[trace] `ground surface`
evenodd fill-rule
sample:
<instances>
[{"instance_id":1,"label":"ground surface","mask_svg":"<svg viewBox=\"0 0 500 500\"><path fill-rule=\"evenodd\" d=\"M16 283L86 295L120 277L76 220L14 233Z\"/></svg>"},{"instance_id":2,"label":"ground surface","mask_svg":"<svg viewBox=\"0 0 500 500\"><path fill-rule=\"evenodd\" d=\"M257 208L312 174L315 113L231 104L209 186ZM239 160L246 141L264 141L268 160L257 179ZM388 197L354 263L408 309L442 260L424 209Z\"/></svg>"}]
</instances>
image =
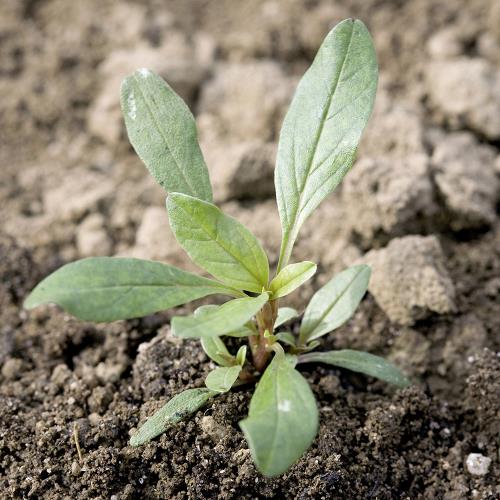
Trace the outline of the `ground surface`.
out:
<instances>
[{"instance_id":1,"label":"ground surface","mask_svg":"<svg viewBox=\"0 0 500 500\"><path fill-rule=\"evenodd\" d=\"M2 0L0 7L0 204L0 481L2 498L380 498L500 498L499 437L500 383L500 223L498 218L500 158L500 3L490 0L341 1L132 1ZM171 396L188 387L200 386L211 365L195 342L180 343L169 334L170 313L109 325L83 324L50 307L26 313L19 306L35 282L66 261L90 255L126 255L165 260L192 270L172 238L164 211L164 197L128 145L117 105L120 79L138 67L148 66L161 73L188 102L196 117L219 204L257 232L275 262L280 232L273 195L273 165L279 126L297 82L331 25L348 16L363 18L373 34L381 68L377 106L359 152L359 161L334 196L324 203L302 233L294 258L319 261L320 269L314 282L289 300L297 307L335 272L356 261L371 262L374 271L369 293L351 322L324 339L323 348L350 347L388 356L416 382L413 387L395 392L383 384L343 371L312 366L305 372L319 401L321 425L318 437L304 458L279 480L265 480L256 473L237 423L247 412L250 391L241 389L221 398L141 450L127 447L129 432ZM465 464L470 452L492 459L486 475L472 475ZM75 435L83 454L80 461L75 444Z\"/></svg>"}]
</instances>

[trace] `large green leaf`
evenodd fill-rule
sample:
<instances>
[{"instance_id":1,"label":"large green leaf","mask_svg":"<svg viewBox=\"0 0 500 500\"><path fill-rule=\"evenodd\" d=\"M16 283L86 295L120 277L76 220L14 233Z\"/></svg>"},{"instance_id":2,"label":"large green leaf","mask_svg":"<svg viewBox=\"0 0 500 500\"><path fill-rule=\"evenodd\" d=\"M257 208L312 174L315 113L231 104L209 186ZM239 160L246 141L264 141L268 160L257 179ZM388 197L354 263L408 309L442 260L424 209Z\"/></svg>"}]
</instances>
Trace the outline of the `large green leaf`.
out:
<instances>
[{"instance_id":1,"label":"large green leaf","mask_svg":"<svg viewBox=\"0 0 500 500\"><path fill-rule=\"evenodd\" d=\"M343 350L324 352L313 352L299 356L299 363L315 362L319 362L337 366L368 375L401 387L405 387L411 384L409 379L403 375L401 371L395 366L383 358L366 352L347 349Z\"/></svg>"},{"instance_id":2,"label":"large green leaf","mask_svg":"<svg viewBox=\"0 0 500 500\"><path fill-rule=\"evenodd\" d=\"M273 295L272 294L273 299L279 298L289 294L309 279L315 274L317 267L315 263L307 261L288 265L281 270L278 274L271 282L269 288Z\"/></svg>"},{"instance_id":3,"label":"large green leaf","mask_svg":"<svg viewBox=\"0 0 500 500\"><path fill-rule=\"evenodd\" d=\"M159 410L140 427L136 434L131 437L130 441L130 445L136 447L149 442L170 427L176 424L198 410L201 407L212 397L218 393L206 388L197 388L195 389L189 389L175 396L171 399Z\"/></svg>"},{"instance_id":4,"label":"large green leaf","mask_svg":"<svg viewBox=\"0 0 500 500\"><path fill-rule=\"evenodd\" d=\"M278 270L282 269L288 262L301 225L322 200L335 189L352 165L361 134L370 116L376 92L378 70L372 39L362 21L349 19L338 24L326 37L313 63L301 80L284 121L280 137L275 174L276 193L283 233L283 237Z\"/></svg>"},{"instance_id":5,"label":"large green leaf","mask_svg":"<svg viewBox=\"0 0 500 500\"><path fill-rule=\"evenodd\" d=\"M242 338L251 336L255 334L255 331L251 328L245 325L231 332L226 333L223 335L230 337L238 338Z\"/></svg>"},{"instance_id":6,"label":"large green leaf","mask_svg":"<svg viewBox=\"0 0 500 500\"><path fill-rule=\"evenodd\" d=\"M167 200L167 208L172 229L178 241L194 262L220 280L234 288L260 293L268 285L269 267L267 256L255 236L237 220L222 213L220 209L214 205L183 194L171 193Z\"/></svg>"},{"instance_id":7,"label":"large green leaf","mask_svg":"<svg viewBox=\"0 0 500 500\"><path fill-rule=\"evenodd\" d=\"M65 265L40 282L25 301L24 305L28 310L41 304L56 303L68 312L81 319L102 322L139 317L176 306L212 294L221 294L241 296L240 292L232 290L217 282L161 263L131 258L96 257L84 259Z\"/></svg>"},{"instance_id":8,"label":"large green leaf","mask_svg":"<svg viewBox=\"0 0 500 500\"><path fill-rule=\"evenodd\" d=\"M247 337L257 333L251 321L249 321L244 325L231 332L225 334L225 336L240 338ZM197 316L201 315L211 309L216 310L219 306L213 304L208 305L204 305L199 307L195 310L194 315ZM212 340L221 342L223 341L214 337L205 337L205 341ZM202 340L202 347L203 345L203 338ZM204 351L208 354L206 350Z\"/></svg>"},{"instance_id":9,"label":"large green leaf","mask_svg":"<svg viewBox=\"0 0 500 500\"><path fill-rule=\"evenodd\" d=\"M174 335L185 338L199 338L217 336L222 336L235 331L241 327L256 314L267 301L268 297L268 293L264 293L259 296L254 298L250 297L232 300L216 308L210 308L202 313L183 317L174 317L171 322L172 330Z\"/></svg>"},{"instance_id":10,"label":"large green leaf","mask_svg":"<svg viewBox=\"0 0 500 500\"><path fill-rule=\"evenodd\" d=\"M221 393L228 392L236 381L242 369L240 365L236 365L231 367L221 367L217 368L209 373L205 380L205 384L207 388L215 392Z\"/></svg>"},{"instance_id":11,"label":"large green leaf","mask_svg":"<svg viewBox=\"0 0 500 500\"><path fill-rule=\"evenodd\" d=\"M140 69L123 81L121 89L121 105L130 141L135 150L157 182L168 192L182 192L210 202L212 197L209 175L198 143L195 121L189 109L183 101L160 76L147 69Z\"/></svg>"},{"instance_id":12,"label":"large green leaf","mask_svg":"<svg viewBox=\"0 0 500 500\"><path fill-rule=\"evenodd\" d=\"M299 338L301 344L317 338L337 328L346 322L356 310L367 289L371 273L370 267L366 265L357 265L346 269L340 273L314 294L305 311L301 325Z\"/></svg>"},{"instance_id":13,"label":"large green leaf","mask_svg":"<svg viewBox=\"0 0 500 500\"><path fill-rule=\"evenodd\" d=\"M282 353L275 356L263 375L251 400L248 418L239 423L249 444L255 462L260 472L267 476L275 476L284 472L301 457L311 444L317 432L318 422L318 413L316 403L309 385L300 373L294 369L296 361L295 357L287 357Z\"/></svg>"}]
</instances>

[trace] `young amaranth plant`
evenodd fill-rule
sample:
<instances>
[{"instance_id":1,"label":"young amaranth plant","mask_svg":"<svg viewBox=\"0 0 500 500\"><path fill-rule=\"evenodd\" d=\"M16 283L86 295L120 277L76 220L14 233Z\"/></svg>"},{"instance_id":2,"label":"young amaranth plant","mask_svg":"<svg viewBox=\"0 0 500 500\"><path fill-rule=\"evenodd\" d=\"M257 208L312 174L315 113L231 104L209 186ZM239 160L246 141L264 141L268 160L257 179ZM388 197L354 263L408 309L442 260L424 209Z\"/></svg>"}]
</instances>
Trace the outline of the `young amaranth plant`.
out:
<instances>
[{"instance_id":1,"label":"young amaranth plant","mask_svg":"<svg viewBox=\"0 0 500 500\"><path fill-rule=\"evenodd\" d=\"M178 242L196 264L216 278L210 279L161 263L129 258L87 258L64 266L43 280L26 299L25 307L32 308L45 303L55 303L79 319L106 322L144 316L213 294L227 295L233 299L221 305L200 306L192 315L172 318L171 327L174 335L183 338L199 338L206 354L219 366L208 374L204 388L189 389L177 395L144 423L130 441L131 446L143 445L198 409L210 399L239 385L258 381L250 404L248 417L240 422L258 470L266 476L276 476L286 471L309 448L318 431L318 411L312 391L296 367L302 363L321 362L360 372L399 386L406 386L410 382L397 368L380 357L354 350L312 352L319 344L319 338L344 324L352 315L366 291L371 269L365 265L355 265L341 272L314 294L303 315L298 335L289 330L276 332L277 328L300 315L293 308L279 306L279 301L313 276L317 266L312 262L289 263L295 241L303 223L324 198L333 191L353 164L357 146L372 109L376 92L378 68L371 38L362 21L349 19L340 23L328 34L312 64L299 84L281 130L275 173L276 196L282 228L282 244L276 274L270 281L268 259L258 240L248 229L214 205L208 171L198 144L194 118L185 104L164 81L150 70L141 69L124 80L121 91L121 104L130 141L152 175L168 193L166 205L171 227ZM222 340L226 336L248 339L249 353L245 344L233 355Z\"/></svg>"}]
</instances>

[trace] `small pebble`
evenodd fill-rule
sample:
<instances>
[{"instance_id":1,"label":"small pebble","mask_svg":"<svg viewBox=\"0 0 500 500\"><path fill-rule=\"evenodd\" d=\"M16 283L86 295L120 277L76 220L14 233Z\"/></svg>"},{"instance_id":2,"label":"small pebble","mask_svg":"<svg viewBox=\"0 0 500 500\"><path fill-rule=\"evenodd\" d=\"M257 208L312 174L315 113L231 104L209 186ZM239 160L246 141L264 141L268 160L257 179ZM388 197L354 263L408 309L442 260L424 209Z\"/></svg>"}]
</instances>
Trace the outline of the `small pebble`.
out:
<instances>
[{"instance_id":1,"label":"small pebble","mask_svg":"<svg viewBox=\"0 0 500 500\"><path fill-rule=\"evenodd\" d=\"M8 380L13 380L19 377L22 366L22 360L15 358L11 358L6 361L2 367L1 372L4 378Z\"/></svg>"},{"instance_id":2,"label":"small pebble","mask_svg":"<svg viewBox=\"0 0 500 500\"><path fill-rule=\"evenodd\" d=\"M78 462L74 461L73 460L71 467L71 471L73 475L78 476L81 472L81 468Z\"/></svg>"},{"instance_id":3,"label":"small pebble","mask_svg":"<svg viewBox=\"0 0 500 500\"><path fill-rule=\"evenodd\" d=\"M491 458L490 458L478 453L470 453L466 460L466 464L468 472L473 475L479 476L483 476L487 474L491 463Z\"/></svg>"}]
</instances>

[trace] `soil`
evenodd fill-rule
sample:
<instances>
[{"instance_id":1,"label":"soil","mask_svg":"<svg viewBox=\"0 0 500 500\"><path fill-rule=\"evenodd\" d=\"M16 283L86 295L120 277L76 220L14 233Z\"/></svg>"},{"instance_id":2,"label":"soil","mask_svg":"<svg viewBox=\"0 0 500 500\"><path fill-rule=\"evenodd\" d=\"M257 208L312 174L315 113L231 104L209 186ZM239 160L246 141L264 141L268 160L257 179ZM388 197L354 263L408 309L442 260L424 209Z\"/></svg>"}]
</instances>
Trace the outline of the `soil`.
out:
<instances>
[{"instance_id":1,"label":"soil","mask_svg":"<svg viewBox=\"0 0 500 500\"><path fill-rule=\"evenodd\" d=\"M126 1L2 0L0 7L0 114L1 118L0 177L0 498L170 498L261 498L500 499L500 219L500 28L500 7L495 0L416 0L409 1L347 0L335 3L317 0L214 2L202 0ZM299 308L333 273L354 262L371 261L374 267L373 284L352 320L322 340L321 349L355 348L389 357L415 381L404 391L344 370L312 365L303 370L318 400L321 430L308 453L281 478L267 480L257 473L237 423L247 412L251 389L243 387L219 397L191 417L141 449L128 447L129 434L172 396L186 388L199 387L212 366L196 341L181 342L170 334L169 319L183 308L137 320L101 325L79 322L52 306L24 312L21 301L42 277L66 262L90 255L131 255L162 260L193 270L177 246L161 213L165 199L127 143L118 107L118 83L130 70L147 65L163 74L194 110L220 205L258 233L275 265L280 233L273 196L272 171L279 126L296 84L330 26L348 16L363 18L374 37L381 71L376 110L359 151L359 161L336 194L323 204L304 230L295 252L295 260L312 259L320 263L316 278L288 302ZM469 453L479 453L492 461L485 475L473 475L466 464Z\"/></svg>"}]
</instances>

